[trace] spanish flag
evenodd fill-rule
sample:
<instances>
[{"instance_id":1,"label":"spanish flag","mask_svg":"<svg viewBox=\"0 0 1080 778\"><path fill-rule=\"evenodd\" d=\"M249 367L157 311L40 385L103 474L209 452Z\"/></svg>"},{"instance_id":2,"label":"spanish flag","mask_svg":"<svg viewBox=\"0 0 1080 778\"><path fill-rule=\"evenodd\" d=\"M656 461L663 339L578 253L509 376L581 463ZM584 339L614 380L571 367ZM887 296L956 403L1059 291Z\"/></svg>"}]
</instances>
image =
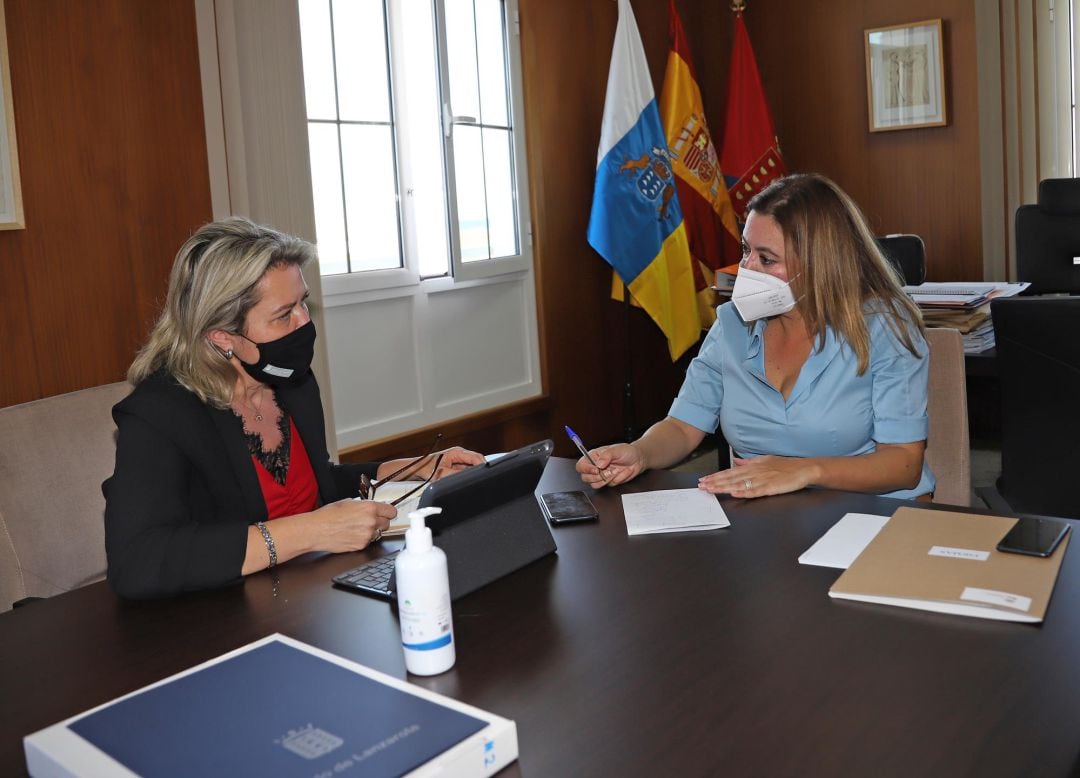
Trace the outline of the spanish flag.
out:
<instances>
[{"instance_id":1,"label":"spanish flag","mask_svg":"<svg viewBox=\"0 0 1080 778\"><path fill-rule=\"evenodd\" d=\"M706 329L715 319L715 294L709 289L719 269L735 274L740 256L740 231L705 115L701 93L696 77L689 45L673 0L669 0L669 25L670 47L659 109L673 163L678 193L691 254L701 323Z\"/></svg>"},{"instance_id":2,"label":"spanish flag","mask_svg":"<svg viewBox=\"0 0 1080 778\"><path fill-rule=\"evenodd\" d=\"M673 362L700 339L701 332L695 296L694 273L670 155L662 127L644 51L629 0L618 0L619 14L607 88L587 242L615 269L620 300L624 283L634 299L665 333Z\"/></svg>"}]
</instances>

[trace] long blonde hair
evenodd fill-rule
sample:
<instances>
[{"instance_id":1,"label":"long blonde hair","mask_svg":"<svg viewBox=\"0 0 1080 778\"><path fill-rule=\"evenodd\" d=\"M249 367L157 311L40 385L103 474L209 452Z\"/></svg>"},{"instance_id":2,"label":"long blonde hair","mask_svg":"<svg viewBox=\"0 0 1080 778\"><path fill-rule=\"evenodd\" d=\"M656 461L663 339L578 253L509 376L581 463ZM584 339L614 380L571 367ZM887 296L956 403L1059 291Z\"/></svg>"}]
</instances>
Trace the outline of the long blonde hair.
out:
<instances>
[{"instance_id":1,"label":"long blonde hair","mask_svg":"<svg viewBox=\"0 0 1080 778\"><path fill-rule=\"evenodd\" d=\"M922 357L913 338L913 329L918 331L923 343L921 314L902 289L899 274L882 254L860 208L836 183L819 174L794 174L775 181L751 199L748 209L776 220L785 236L788 271L797 300L796 306L812 336L818 336L819 349L824 346L828 326L853 349L858 359L858 375L864 374L869 366L870 338L866 317L867 308L882 313L891 332L915 357Z\"/></svg>"},{"instance_id":2,"label":"long blonde hair","mask_svg":"<svg viewBox=\"0 0 1080 778\"><path fill-rule=\"evenodd\" d=\"M203 401L218 408L228 408L236 382L237 372L210 342L208 336L215 329L238 333L243 331L247 314L259 299L256 286L269 269L291 265L302 267L315 257L314 247L306 241L237 216L204 225L182 245L172 267L166 304L149 337L128 370L128 381L136 385L162 368Z\"/></svg>"}]
</instances>

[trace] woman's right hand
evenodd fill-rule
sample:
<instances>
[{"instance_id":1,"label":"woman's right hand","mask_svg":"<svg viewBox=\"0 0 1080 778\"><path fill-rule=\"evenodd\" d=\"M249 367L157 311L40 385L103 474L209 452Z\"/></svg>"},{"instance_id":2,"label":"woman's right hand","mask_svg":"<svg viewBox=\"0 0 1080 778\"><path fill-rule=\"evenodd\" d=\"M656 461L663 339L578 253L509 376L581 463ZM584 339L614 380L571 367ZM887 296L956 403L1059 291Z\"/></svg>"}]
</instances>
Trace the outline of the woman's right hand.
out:
<instances>
[{"instance_id":1,"label":"woman's right hand","mask_svg":"<svg viewBox=\"0 0 1080 778\"><path fill-rule=\"evenodd\" d=\"M594 489L621 484L634 478L646 469L645 460L639 448L632 444L616 444L601 447L588 452L597 465L592 464L583 456L576 462L576 469L581 475L582 481Z\"/></svg>"},{"instance_id":2,"label":"woman's right hand","mask_svg":"<svg viewBox=\"0 0 1080 778\"><path fill-rule=\"evenodd\" d=\"M315 520L313 528L317 535L311 544L319 550L337 553L360 550L367 546L389 527L390 521L397 516L397 509L393 506L379 501L363 501L347 498L320 507L311 514L311 519Z\"/></svg>"}]
</instances>

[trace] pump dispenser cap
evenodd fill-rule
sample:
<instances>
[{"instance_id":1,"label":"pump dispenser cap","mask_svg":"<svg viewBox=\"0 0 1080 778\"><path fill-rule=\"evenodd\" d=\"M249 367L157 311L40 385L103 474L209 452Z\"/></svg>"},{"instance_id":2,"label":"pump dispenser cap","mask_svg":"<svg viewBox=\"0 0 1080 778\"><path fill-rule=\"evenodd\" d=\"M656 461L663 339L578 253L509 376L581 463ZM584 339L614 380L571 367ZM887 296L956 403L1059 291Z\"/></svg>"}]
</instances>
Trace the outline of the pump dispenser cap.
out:
<instances>
[{"instance_id":1,"label":"pump dispenser cap","mask_svg":"<svg viewBox=\"0 0 1080 778\"><path fill-rule=\"evenodd\" d=\"M410 526L405 535L407 552L424 552L430 550L433 544L431 530L425 525L425 518L430 515L437 515L443 510L439 507L428 507L413 511L408 514Z\"/></svg>"}]
</instances>

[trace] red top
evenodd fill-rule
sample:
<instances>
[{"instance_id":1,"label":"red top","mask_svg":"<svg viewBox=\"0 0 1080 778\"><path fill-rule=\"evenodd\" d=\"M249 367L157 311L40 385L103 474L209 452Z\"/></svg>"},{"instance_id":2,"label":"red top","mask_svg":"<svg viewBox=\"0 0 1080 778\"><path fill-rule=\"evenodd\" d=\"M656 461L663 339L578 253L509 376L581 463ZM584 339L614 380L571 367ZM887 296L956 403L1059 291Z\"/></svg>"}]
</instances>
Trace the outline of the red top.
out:
<instances>
[{"instance_id":1,"label":"red top","mask_svg":"<svg viewBox=\"0 0 1080 778\"><path fill-rule=\"evenodd\" d=\"M316 507L318 496L318 489L313 469L303 443L290 416L290 459L285 484L278 484L270 473L256 457L252 457L267 508L269 520L311 511Z\"/></svg>"}]
</instances>

